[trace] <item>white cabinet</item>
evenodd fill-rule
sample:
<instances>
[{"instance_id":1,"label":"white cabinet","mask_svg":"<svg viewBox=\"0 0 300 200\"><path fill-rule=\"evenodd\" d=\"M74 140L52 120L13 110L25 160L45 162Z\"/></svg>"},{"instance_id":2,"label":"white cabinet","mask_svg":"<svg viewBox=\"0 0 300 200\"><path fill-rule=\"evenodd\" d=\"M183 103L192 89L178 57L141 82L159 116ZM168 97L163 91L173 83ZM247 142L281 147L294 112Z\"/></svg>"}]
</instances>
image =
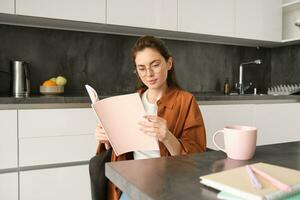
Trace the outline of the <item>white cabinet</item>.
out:
<instances>
[{"instance_id":1,"label":"white cabinet","mask_svg":"<svg viewBox=\"0 0 300 200\"><path fill-rule=\"evenodd\" d=\"M255 125L258 129L258 144L261 145L279 143L283 142L300 141L299 123L300 115L300 103L288 103L286 104L260 104L255 106Z\"/></svg>"},{"instance_id":2,"label":"white cabinet","mask_svg":"<svg viewBox=\"0 0 300 200\"><path fill-rule=\"evenodd\" d=\"M19 110L19 138L45 137L62 136L79 135L83 135L94 134L95 127L97 120L95 114L91 108L82 108L74 109L76 108L68 109L39 109Z\"/></svg>"},{"instance_id":3,"label":"white cabinet","mask_svg":"<svg viewBox=\"0 0 300 200\"><path fill-rule=\"evenodd\" d=\"M19 162L20 166L42 165L47 164L63 163L89 160L95 153L97 145L94 135L94 131L96 126L97 120L95 114L91 108L80 108L78 109L43 109L19 110Z\"/></svg>"},{"instance_id":4,"label":"white cabinet","mask_svg":"<svg viewBox=\"0 0 300 200\"><path fill-rule=\"evenodd\" d=\"M206 34L225 36L234 36L235 26L235 0L178 0L178 30L184 32L188 32Z\"/></svg>"},{"instance_id":5,"label":"white cabinet","mask_svg":"<svg viewBox=\"0 0 300 200\"><path fill-rule=\"evenodd\" d=\"M0 110L0 137L1 135L0 144L0 169L15 168L17 168L17 111L15 110Z\"/></svg>"},{"instance_id":6,"label":"white cabinet","mask_svg":"<svg viewBox=\"0 0 300 200\"><path fill-rule=\"evenodd\" d=\"M253 39L269 41L281 41L282 37L282 0L236 0L236 37Z\"/></svg>"},{"instance_id":7,"label":"white cabinet","mask_svg":"<svg viewBox=\"0 0 300 200\"><path fill-rule=\"evenodd\" d=\"M89 172L87 165L69 166L60 167L63 165L75 165L71 162L80 162L89 160L95 154L97 143L94 136L94 132L97 121L95 114L91 108L81 108L75 109L37 109L19 110L19 164L21 168L20 175L20 200L36 200L43 199L47 200L60 199L58 200L70 199L74 200L91 199L90 192ZM52 166L49 168L49 163Z\"/></svg>"},{"instance_id":8,"label":"white cabinet","mask_svg":"<svg viewBox=\"0 0 300 200\"><path fill-rule=\"evenodd\" d=\"M216 149L212 142L212 137L215 131L222 129L226 125L241 125L254 126L258 128L257 145L262 145L295 141L300 141L300 135L298 125L300 117L300 103L277 103L275 104L254 104L222 105L206 105L200 106L206 129L207 143L208 148ZM217 137L218 142L223 142L222 137Z\"/></svg>"},{"instance_id":9,"label":"white cabinet","mask_svg":"<svg viewBox=\"0 0 300 200\"><path fill-rule=\"evenodd\" d=\"M200 105L200 109L203 117L206 130L207 147L212 149L216 149L217 148L213 145L212 138L213 134L218 130L221 130L224 126L229 125L242 125L253 126L254 109L254 105L250 104L241 104L239 105ZM217 139L218 144L223 141L220 137L215 138Z\"/></svg>"},{"instance_id":10,"label":"white cabinet","mask_svg":"<svg viewBox=\"0 0 300 200\"><path fill-rule=\"evenodd\" d=\"M271 41L281 41L282 35L282 11L281 0L179 0L178 9L178 27L179 31L197 33L221 36L225 36L249 39Z\"/></svg>"},{"instance_id":11,"label":"white cabinet","mask_svg":"<svg viewBox=\"0 0 300 200\"><path fill-rule=\"evenodd\" d=\"M16 0L16 14L21 15L35 16L40 17L60 19L79 21L101 23L105 23L106 7L106 0L87 0L83 1L63 0Z\"/></svg>"},{"instance_id":12,"label":"white cabinet","mask_svg":"<svg viewBox=\"0 0 300 200\"><path fill-rule=\"evenodd\" d=\"M6 13L15 14L15 16L5 16L8 18L2 20L7 21L12 24L20 24L31 26L51 27L65 29L122 34L137 35L153 34L159 37L184 40L201 41L226 44L253 46L275 45L281 42L282 34L282 11L281 0L125 0L89 0L83 1L61 0L1 0L0 5L0 13ZM298 33L293 24L299 14L297 10L298 14L294 14L284 17L284 21L288 20L288 23L283 23L284 27L288 25L290 28L284 28L283 34L292 32L292 36ZM34 18L28 18L25 16L33 16ZM76 23L78 22L92 22L90 23ZM283 38L290 38L290 34ZM48 19L61 19L52 21Z\"/></svg>"},{"instance_id":13,"label":"white cabinet","mask_svg":"<svg viewBox=\"0 0 300 200\"><path fill-rule=\"evenodd\" d=\"M0 13L13 14L14 14L15 10L14 7L15 9L15 1L13 0L1 0L0 3Z\"/></svg>"},{"instance_id":14,"label":"white cabinet","mask_svg":"<svg viewBox=\"0 0 300 200\"><path fill-rule=\"evenodd\" d=\"M57 168L45 169L28 171L24 171L20 172L20 200L59 200L91 200L90 184L88 166L83 164L82 166L78 166Z\"/></svg>"},{"instance_id":15,"label":"white cabinet","mask_svg":"<svg viewBox=\"0 0 300 200\"><path fill-rule=\"evenodd\" d=\"M70 199L74 200L91 199L88 165L82 165L83 161L89 160L95 153L97 145L94 135L94 131L97 121L95 114L91 108L81 108L73 109L42 109L8 110L0 110L0 133L1 137L0 144L0 199L11 200L25 200L56 199L60 200ZM5 173L8 170L1 170L14 168L16 172ZM19 157L20 177L18 175L18 159ZM19 156L18 153L18 141L19 143Z\"/></svg>"},{"instance_id":16,"label":"white cabinet","mask_svg":"<svg viewBox=\"0 0 300 200\"><path fill-rule=\"evenodd\" d=\"M94 135L82 135L78 136L62 136L50 137L30 138L20 139L19 144L19 165L22 166L43 165L47 164L64 163L68 162L87 161L95 154L97 145Z\"/></svg>"},{"instance_id":17,"label":"white cabinet","mask_svg":"<svg viewBox=\"0 0 300 200\"><path fill-rule=\"evenodd\" d=\"M110 24L127 26L136 27L149 28L169 30L177 30L177 0L125 0L127 1L119 0L107 0L107 23Z\"/></svg>"},{"instance_id":18,"label":"white cabinet","mask_svg":"<svg viewBox=\"0 0 300 200\"><path fill-rule=\"evenodd\" d=\"M3 200L18 200L18 176L17 172L13 173L8 173L0 174L0 199Z\"/></svg>"},{"instance_id":19,"label":"white cabinet","mask_svg":"<svg viewBox=\"0 0 300 200\"><path fill-rule=\"evenodd\" d=\"M282 16L283 24L283 29L282 34L283 40L288 40L286 41L293 40L299 40L300 36L300 1L298 0L292 0L294 1L289 1L284 3L282 8L283 10L283 18ZM296 22L298 25L297 27L295 24Z\"/></svg>"}]
</instances>

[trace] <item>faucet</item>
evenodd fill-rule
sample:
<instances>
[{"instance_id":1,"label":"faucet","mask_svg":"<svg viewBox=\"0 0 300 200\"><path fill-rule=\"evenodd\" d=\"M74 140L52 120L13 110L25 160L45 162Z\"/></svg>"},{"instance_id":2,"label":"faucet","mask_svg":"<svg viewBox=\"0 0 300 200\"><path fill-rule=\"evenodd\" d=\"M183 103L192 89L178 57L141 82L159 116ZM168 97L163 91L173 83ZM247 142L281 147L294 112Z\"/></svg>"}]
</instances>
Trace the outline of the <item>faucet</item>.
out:
<instances>
[{"instance_id":1,"label":"faucet","mask_svg":"<svg viewBox=\"0 0 300 200\"><path fill-rule=\"evenodd\" d=\"M235 83L237 84L235 85L236 89L238 89L239 94L242 95L243 95L246 90L253 84L250 81L249 85L245 86L244 87L243 78L243 65L254 64L260 64L262 63L261 59L258 59L256 60L243 63L240 64L239 71L239 83Z\"/></svg>"}]
</instances>

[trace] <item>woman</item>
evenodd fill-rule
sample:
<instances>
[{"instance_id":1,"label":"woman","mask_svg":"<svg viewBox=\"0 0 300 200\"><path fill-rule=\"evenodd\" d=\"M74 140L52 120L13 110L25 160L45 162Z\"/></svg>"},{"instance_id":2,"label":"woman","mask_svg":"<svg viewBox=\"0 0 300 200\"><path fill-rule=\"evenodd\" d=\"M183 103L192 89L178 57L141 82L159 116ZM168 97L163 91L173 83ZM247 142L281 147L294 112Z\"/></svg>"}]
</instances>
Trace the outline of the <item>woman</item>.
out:
<instances>
[{"instance_id":1,"label":"woman","mask_svg":"<svg viewBox=\"0 0 300 200\"><path fill-rule=\"evenodd\" d=\"M110 161L117 161L129 159L141 159L165 156L180 155L198 152L202 152L206 151L206 139L204 123L197 103L193 95L185 91L181 90L176 80L173 60L163 42L155 37L149 36L144 36L137 40L132 49L132 60L134 64L138 82L138 92L140 93L143 104L147 113L145 117L147 120L141 120L140 125L140 129L143 133L158 138L160 151L138 151L122 155L117 157L113 152ZM97 152L99 153L111 147L105 133L99 124L96 128L96 139L100 141ZM116 200L120 198L120 191L109 181L108 188L108 199L112 199Z\"/></svg>"}]
</instances>

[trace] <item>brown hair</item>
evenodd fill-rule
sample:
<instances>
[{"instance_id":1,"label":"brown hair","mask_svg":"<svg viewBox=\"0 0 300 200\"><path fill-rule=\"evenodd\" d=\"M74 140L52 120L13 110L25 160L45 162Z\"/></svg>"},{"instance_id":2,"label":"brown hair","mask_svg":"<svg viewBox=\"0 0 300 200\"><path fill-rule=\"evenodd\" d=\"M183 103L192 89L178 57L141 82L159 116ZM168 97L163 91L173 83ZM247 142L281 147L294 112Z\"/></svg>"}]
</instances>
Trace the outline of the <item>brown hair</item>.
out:
<instances>
[{"instance_id":1,"label":"brown hair","mask_svg":"<svg viewBox=\"0 0 300 200\"><path fill-rule=\"evenodd\" d=\"M138 52L143 50L146 48L150 48L155 50L159 52L164 58L166 63L171 56L168 50L163 41L153 36L143 36L138 39L135 43L131 50L132 57L132 61L134 65L135 71L136 69L136 65L135 61L136 55ZM172 68L168 71L167 78L167 85L169 86L173 86L177 88L181 88L180 87L177 81L174 68L174 62L173 60ZM137 84L137 89L146 89L147 87L145 86L138 75Z\"/></svg>"}]
</instances>

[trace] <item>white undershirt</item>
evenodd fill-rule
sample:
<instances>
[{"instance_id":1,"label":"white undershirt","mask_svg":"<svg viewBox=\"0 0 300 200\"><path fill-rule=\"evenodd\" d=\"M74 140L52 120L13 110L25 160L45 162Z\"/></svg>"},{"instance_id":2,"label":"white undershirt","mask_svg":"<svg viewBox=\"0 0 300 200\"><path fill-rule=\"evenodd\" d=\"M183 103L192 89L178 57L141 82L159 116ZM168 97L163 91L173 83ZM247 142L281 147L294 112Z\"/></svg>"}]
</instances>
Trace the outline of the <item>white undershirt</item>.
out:
<instances>
[{"instance_id":1,"label":"white undershirt","mask_svg":"<svg viewBox=\"0 0 300 200\"><path fill-rule=\"evenodd\" d=\"M134 155L134 160L143 159L151 158L155 158L160 157L160 151L158 150L153 150L149 151L134 151L133 157ZM157 115L157 107L156 103L153 104L149 103L148 99L147 98L148 90L146 90L142 95L142 102L144 107L147 114L148 115Z\"/></svg>"}]
</instances>

